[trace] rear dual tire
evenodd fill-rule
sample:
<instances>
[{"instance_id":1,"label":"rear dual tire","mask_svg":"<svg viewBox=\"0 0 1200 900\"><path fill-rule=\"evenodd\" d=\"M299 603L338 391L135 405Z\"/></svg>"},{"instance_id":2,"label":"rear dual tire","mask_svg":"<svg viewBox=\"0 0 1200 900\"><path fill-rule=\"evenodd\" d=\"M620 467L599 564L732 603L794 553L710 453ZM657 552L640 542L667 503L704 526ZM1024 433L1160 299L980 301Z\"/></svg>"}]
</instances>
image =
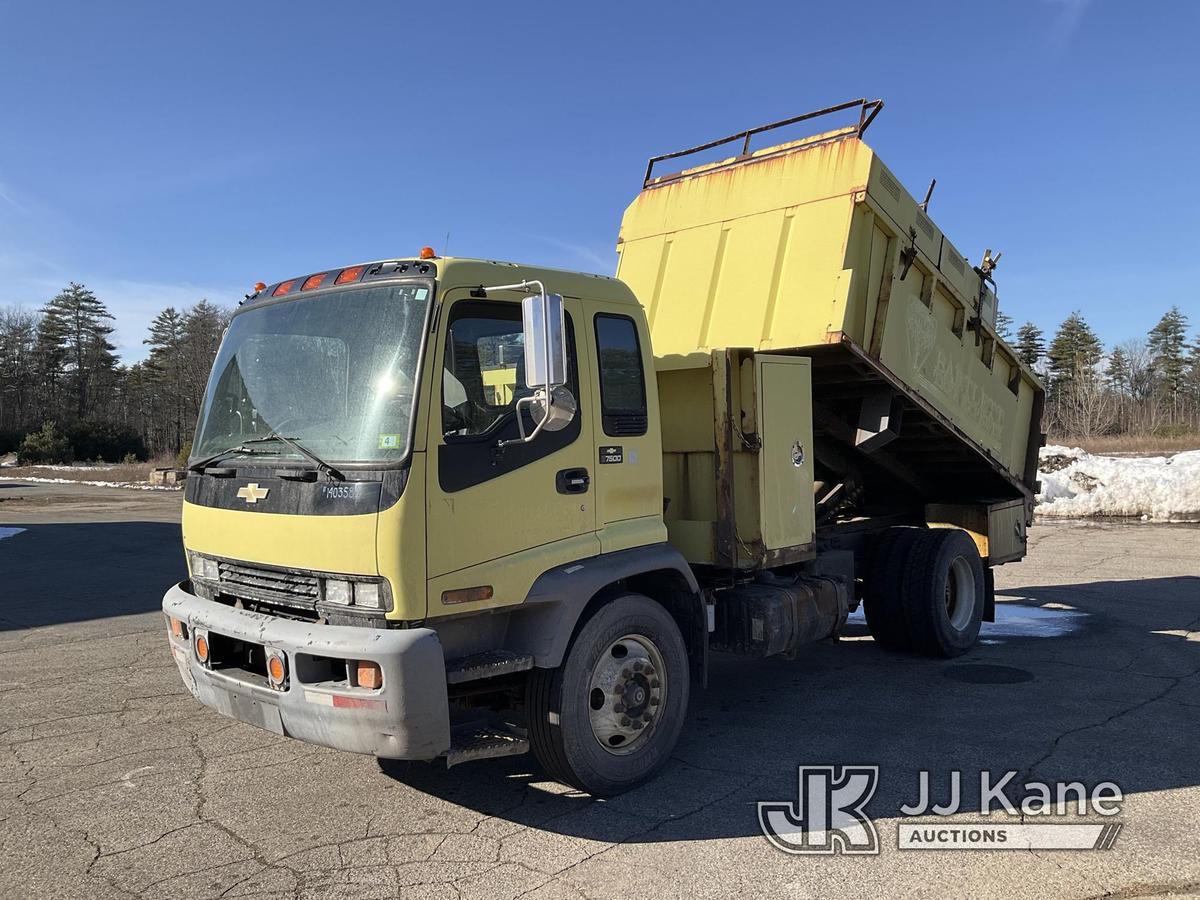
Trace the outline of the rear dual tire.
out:
<instances>
[{"instance_id":1,"label":"rear dual tire","mask_svg":"<svg viewBox=\"0 0 1200 900\"><path fill-rule=\"evenodd\" d=\"M871 635L886 648L950 658L970 650L977 641L983 617L987 592L986 572L973 539L961 529L892 528L880 536L868 576L864 609Z\"/></svg>"}]
</instances>

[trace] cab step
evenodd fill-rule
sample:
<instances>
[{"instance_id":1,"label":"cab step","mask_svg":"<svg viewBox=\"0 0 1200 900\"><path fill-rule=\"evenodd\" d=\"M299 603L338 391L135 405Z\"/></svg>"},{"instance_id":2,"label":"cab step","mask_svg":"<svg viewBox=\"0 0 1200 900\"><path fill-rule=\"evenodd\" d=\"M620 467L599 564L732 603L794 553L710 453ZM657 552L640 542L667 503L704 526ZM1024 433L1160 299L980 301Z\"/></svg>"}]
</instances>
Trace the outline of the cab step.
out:
<instances>
[{"instance_id":1,"label":"cab step","mask_svg":"<svg viewBox=\"0 0 1200 900\"><path fill-rule=\"evenodd\" d=\"M452 744L446 755L447 768L466 762L484 759L519 755L528 752L530 745L527 737L496 727L474 725L456 729L452 734Z\"/></svg>"},{"instance_id":2,"label":"cab step","mask_svg":"<svg viewBox=\"0 0 1200 900\"><path fill-rule=\"evenodd\" d=\"M534 661L531 655L502 650L495 650L455 659L448 662L446 671L448 684L460 684L528 670L532 668Z\"/></svg>"}]
</instances>

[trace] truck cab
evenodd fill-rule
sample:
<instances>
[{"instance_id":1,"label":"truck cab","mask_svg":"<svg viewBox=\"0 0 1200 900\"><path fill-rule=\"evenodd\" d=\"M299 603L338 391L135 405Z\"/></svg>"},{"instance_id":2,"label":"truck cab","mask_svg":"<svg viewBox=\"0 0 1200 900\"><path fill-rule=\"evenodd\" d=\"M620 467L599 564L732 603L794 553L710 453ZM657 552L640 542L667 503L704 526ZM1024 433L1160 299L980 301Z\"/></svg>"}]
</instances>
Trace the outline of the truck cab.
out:
<instances>
[{"instance_id":1,"label":"truck cab","mask_svg":"<svg viewBox=\"0 0 1200 900\"><path fill-rule=\"evenodd\" d=\"M221 346L203 404L185 495L182 526L190 576L164 599L175 657L187 686L208 706L285 735L383 757L463 759L527 749L526 726L498 729L479 714L471 694L486 682L485 700L524 687L530 670L556 671L589 601L640 586L665 593L676 627L678 693L687 691L686 633L697 644L704 615L695 578L683 557L668 544L663 516L660 414L644 311L630 290L615 278L427 254L425 258L375 261L263 286L238 309ZM532 283L554 289L563 370L553 394L570 408L530 441L540 415L527 371L528 307L538 304ZM630 645L631 657L663 660L667 650Z\"/></svg>"}]
</instances>

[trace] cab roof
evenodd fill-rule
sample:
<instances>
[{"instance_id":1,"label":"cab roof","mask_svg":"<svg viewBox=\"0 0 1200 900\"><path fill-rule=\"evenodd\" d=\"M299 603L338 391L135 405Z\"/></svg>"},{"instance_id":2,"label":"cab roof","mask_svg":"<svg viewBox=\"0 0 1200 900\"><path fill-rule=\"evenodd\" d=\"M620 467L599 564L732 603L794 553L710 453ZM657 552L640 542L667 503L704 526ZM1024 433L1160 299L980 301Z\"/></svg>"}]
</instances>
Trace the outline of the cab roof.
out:
<instances>
[{"instance_id":1,"label":"cab roof","mask_svg":"<svg viewBox=\"0 0 1200 900\"><path fill-rule=\"evenodd\" d=\"M433 256L425 258L403 258L379 260L332 268L283 280L263 287L247 297L242 306L249 306L269 300L378 281L415 278L436 278L441 290L517 283L526 280L541 280L548 292L570 296L636 304L638 300L626 285L614 277L504 261L470 258Z\"/></svg>"}]
</instances>

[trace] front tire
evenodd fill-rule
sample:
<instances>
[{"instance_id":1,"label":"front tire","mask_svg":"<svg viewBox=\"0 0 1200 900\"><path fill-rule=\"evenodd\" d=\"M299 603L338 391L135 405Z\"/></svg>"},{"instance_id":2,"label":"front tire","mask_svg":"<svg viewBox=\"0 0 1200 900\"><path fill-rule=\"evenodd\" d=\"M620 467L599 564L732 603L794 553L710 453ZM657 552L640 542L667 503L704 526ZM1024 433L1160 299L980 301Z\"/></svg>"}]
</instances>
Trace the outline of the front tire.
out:
<instances>
[{"instance_id":1,"label":"front tire","mask_svg":"<svg viewBox=\"0 0 1200 900\"><path fill-rule=\"evenodd\" d=\"M673 751L683 726L689 699L689 670L686 646L676 622L664 608L644 595L626 594L603 604L581 627L559 668L532 670L526 691L530 742L536 757L553 778L596 796L616 795L648 779L665 763Z\"/></svg>"}]
</instances>

